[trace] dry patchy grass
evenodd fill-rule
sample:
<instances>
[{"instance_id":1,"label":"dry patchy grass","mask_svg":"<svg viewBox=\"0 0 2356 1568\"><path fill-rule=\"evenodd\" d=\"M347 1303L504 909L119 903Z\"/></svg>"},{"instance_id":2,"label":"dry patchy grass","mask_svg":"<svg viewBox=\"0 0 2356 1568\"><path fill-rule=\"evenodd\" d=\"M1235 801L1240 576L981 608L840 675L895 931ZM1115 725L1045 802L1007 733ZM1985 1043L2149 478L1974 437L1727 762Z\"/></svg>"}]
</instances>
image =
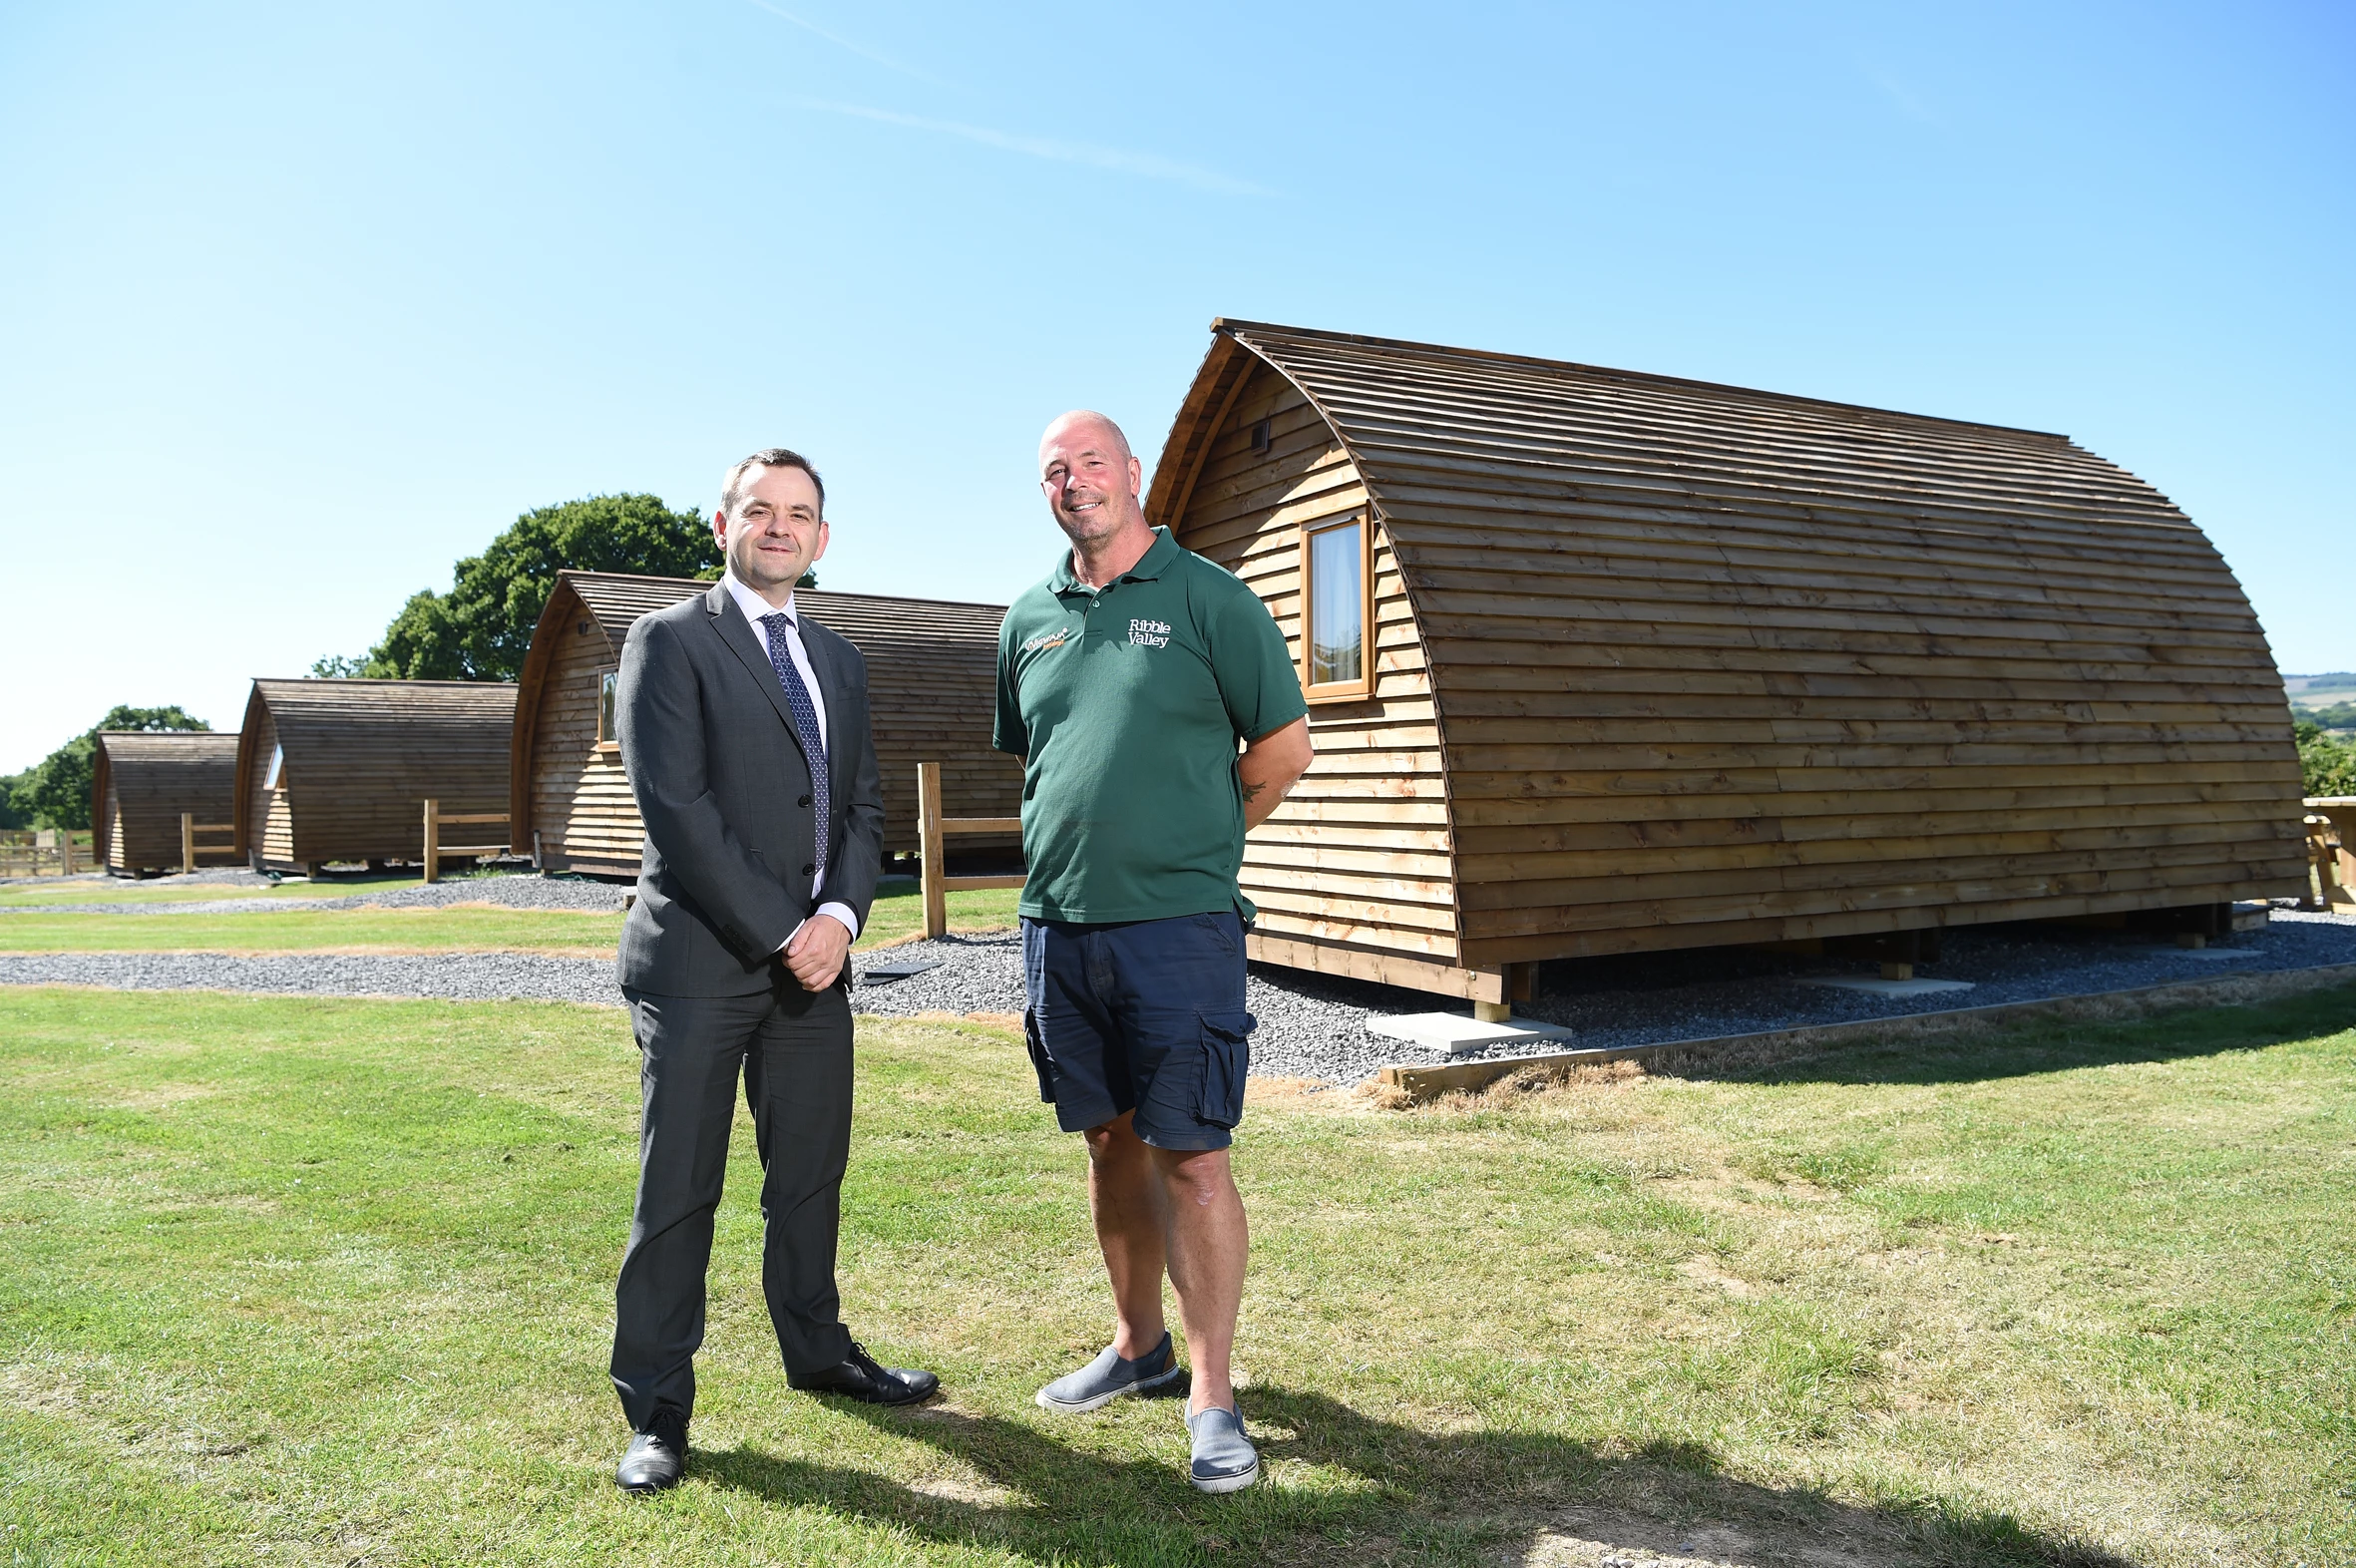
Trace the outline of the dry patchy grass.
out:
<instances>
[{"instance_id":1,"label":"dry patchy grass","mask_svg":"<svg viewBox=\"0 0 2356 1568\"><path fill-rule=\"evenodd\" d=\"M2328 1564L2356 1552L2351 1124L2356 1096L2350 993L2134 1025L2045 1030L1934 1050L1854 1050L1714 1079L1609 1067L1396 1112L1353 1091L1258 1082L1239 1155L1257 1247L1239 1360L1270 1479L1239 1499L1196 1498L1178 1479L1185 1441L1170 1406L1138 1403L1074 1422L1035 1411L1030 1390L1101 1343L1104 1310L1070 1139L1054 1135L1007 1029L961 1019L862 1020L859 1130L846 1202L844 1295L857 1331L892 1358L942 1370L949 1400L917 1413L841 1408L786 1393L761 1314L746 1171L723 1208L691 1484L648 1505L616 1497L605 1477L620 1436L600 1368L634 1151L632 1056L617 1013L547 1005L330 1002L49 991L0 995L0 1226L13 1267L0 1283L0 1450L7 1522L55 1562L1264 1562Z\"/></svg>"}]
</instances>

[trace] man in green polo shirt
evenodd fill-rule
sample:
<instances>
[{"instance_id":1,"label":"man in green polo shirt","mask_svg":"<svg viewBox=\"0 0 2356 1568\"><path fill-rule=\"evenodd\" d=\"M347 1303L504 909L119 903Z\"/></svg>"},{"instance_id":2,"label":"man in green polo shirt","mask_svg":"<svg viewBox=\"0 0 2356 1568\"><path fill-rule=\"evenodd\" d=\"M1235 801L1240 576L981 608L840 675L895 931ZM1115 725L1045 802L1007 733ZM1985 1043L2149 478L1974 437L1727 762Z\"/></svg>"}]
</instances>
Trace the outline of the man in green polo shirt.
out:
<instances>
[{"instance_id":1,"label":"man in green polo shirt","mask_svg":"<svg viewBox=\"0 0 2356 1568\"><path fill-rule=\"evenodd\" d=\"M1026 1035L1042 1093L1065 1131L1085 1133L1092 1215L1115 1299L1115 1338L1093 1362L1038 1391L1042 1408L1089 1411L1124 1393L1176 1391L1185 1377L1164 1323L1162 1277L1175 1287L1193 1379L1187 1409L1193 1485L1208 1492L1238 1491L1258 1478L1258 1462L1231 1390L1229 1361L1248 1252L1248 1226L1227 1153L1242 1110L1252 1019L1245 1005L1244 929L1255 912L1237 886L1246 831L1271 813L1312 761L1305 702L1283 633L1252 589L1145 522L1139 498L1141 469L1119 428L1099 414L1072 412L1047 427L1039 452L1042 491L1070 547L1046 580L1017 598L1000 629L995 746L1024 759L1023 841L1028 873L1020 906L1027 993Z\"/></svg>"}]
</instances>

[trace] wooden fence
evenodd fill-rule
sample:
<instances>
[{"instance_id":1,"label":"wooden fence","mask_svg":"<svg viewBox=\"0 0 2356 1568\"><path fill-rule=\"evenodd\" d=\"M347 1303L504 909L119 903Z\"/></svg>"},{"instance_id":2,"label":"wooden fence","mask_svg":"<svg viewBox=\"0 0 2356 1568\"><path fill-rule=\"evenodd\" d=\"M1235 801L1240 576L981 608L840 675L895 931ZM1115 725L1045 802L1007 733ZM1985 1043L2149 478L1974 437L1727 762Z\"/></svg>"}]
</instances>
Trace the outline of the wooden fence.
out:
<instances>
[{"instance_id":1,"label":"wooden fence","mask_svg":"<svg viewBox=\"0 0 2356 1568\"><path fill-rule=\"evenodd\" d=\"M947 934L946 895L948 891L1018 888L1024 886L1024 876L947 876L945 839L954 836L1020 834L1020 818L944 818L942 804L942 763L921 761L918 765L920 847L925 933L931 939Z\"/></svg>"},{"instance_id":2,"label":"wooden fence","mask_svg":"<svg viewBox=\"0 0 2356 1568\"><path fill-rule=\"evenodd\" d=\"M445 857L505 856L512 847L508 842L485 845L445 845L440 842L441 828L446 825L508 824L511 820L508 813L441 814L437 798L423 801L423 881L430 884L439 881L439 861Z\"/></svg>"},{"instance_id":3,"label":"wooden fence","mask_svg":"<svg viewBox=\"0 0 2356 1568\"><path fill-rule=\"evenodd\" d=\"M2309 887L2305 904L2308 909L2356 913L2356 797L2323 797L2304 800L2309 863Z\"/></svg>"},{"instance_id":4,"label":"wooden fence","mask_svg":"<svg viewBox=\"0 0 2356 1568\"><path fill-rule=\"evenodd\" d=\"M205 824L196 823L193 813L181 813L182 864L184 874L194 874L199 867L199 858L206 855L237 857L237 850L234 840L237 826L233 823ZM198 835L229 835L231 842L224 844L197 844Z\"/></svg>"},{"instance_id":5,"label":"wooden fence","mask_svg":"<svg viewBox=\"0 0 2356 1568\"><path fill-rule=\"evenodd\" d=\"M71 876L95 866L91 834L79 831L43 829L0 832L0 877L19 877L55 874Z\"/></svg>"}]
</instances>

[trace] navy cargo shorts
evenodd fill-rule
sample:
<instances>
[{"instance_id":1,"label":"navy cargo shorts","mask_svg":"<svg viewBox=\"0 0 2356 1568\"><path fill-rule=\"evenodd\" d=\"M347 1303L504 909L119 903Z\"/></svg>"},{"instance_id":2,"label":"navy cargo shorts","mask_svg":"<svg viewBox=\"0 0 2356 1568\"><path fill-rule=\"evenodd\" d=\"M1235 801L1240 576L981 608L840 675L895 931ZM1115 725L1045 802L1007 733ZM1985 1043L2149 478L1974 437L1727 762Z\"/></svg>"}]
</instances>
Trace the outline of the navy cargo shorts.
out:
<instances>
[{"instance_id":1,"label":"navy cargo shorts","mask_svg":"<svg viewBox=\"0 0 2356 1568\"><path fill-rule=\"evenodd\" d=\"M1238 913L1231 911L1132 923L1080 924L1025 919L1021 922L1027 1000L1024 1029L1042 1100L1053 1103L1063 1132L1087 1131L1133 1109L1135 1131L1148 1146L1182 1152L1226 1148L1242 1113L1252 1018L1245 1006L1244 926Z\"/></svg>"}]
</instances>

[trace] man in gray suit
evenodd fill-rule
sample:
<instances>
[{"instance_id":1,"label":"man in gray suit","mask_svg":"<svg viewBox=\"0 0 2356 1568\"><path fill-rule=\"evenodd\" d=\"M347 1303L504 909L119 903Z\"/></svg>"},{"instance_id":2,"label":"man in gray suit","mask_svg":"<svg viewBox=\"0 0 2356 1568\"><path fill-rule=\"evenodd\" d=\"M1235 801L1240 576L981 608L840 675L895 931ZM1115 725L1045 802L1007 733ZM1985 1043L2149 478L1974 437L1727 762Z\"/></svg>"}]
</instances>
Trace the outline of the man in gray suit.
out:
<instances>
[{"instance_id":1,"label":"man in gray suit","mask_svg":"<svg viewBox=\"0 0 2356 1568\"><path fill-rule=\"evenodd\" d=\"M797 612L792 588L828 545L821 479L804 457L773 447L731 468L713 527L727 554L727 575L707 592L638 619L626 638L615 696L622 760L646 828L641 875L620 943L619 978L642 1056L641 1178L617 1287L611 1374L634 1435L615 1473L623 1490L651 1492L676 1483L684 1468L713 1227L741 1073L763 1169L763 1291L792 1386L894 1405L926 1398L938 1387L933 1373L880 1367L841 1325L835 1273L840 1191L848 1154L853 1079L848 951L869 909L880 868L883 815L862 655L850 642Z\"/></svg>"}]
</instances>

